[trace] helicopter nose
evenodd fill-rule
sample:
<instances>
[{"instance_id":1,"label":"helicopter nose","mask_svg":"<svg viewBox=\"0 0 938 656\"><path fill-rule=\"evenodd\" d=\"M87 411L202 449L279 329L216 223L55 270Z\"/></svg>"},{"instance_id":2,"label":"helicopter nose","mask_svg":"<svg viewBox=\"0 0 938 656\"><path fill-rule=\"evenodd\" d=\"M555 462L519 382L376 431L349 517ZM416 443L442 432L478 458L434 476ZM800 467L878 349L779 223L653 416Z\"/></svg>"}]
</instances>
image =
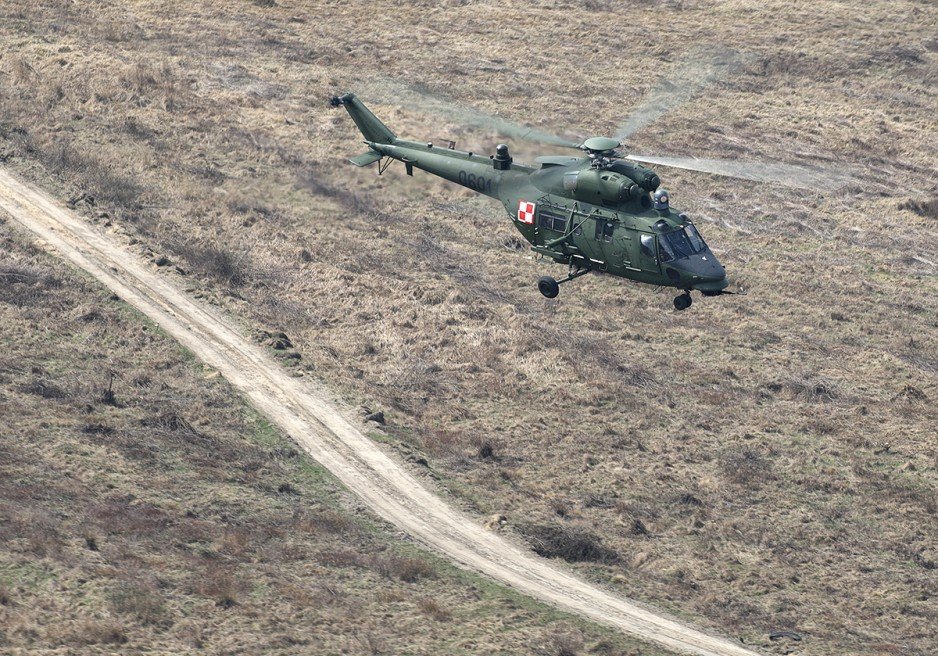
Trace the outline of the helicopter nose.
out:
<instances>
[{"instance_id":1,"label":"helicopter nose","mask_svg":"<svg viewBox=\"0 0 938 656\"><path fill-rule=\"evenodd\" d=\"M706 250L700 253L686 257L672 263L674 267L679 269L685 278L689 278L691 288L703 291L718 291L724 289L729 284L726 278L726 272L724 268L710 250Z\"/></svg>"}]
</instances>

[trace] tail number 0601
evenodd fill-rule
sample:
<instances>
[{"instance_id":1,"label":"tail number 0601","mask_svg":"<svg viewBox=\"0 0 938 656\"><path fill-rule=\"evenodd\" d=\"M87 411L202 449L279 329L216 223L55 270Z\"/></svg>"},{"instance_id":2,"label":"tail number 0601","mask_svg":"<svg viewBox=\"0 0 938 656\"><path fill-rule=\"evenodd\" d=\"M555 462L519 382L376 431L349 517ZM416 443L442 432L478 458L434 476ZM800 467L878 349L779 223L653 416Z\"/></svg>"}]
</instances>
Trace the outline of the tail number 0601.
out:
<instances>
[{"instance_id":1,"label":"tail number 0601","mask_svg":"<svg viewBox=\"0 0 938 656\"><path fill-rule=\"evenodd\" d=\"M473 173L469 173L461 170L458 175L458 182L462 185L481 192L491 192L492 184L492 179L481 176L477 176Z\"/></svg>"}]
</instances>

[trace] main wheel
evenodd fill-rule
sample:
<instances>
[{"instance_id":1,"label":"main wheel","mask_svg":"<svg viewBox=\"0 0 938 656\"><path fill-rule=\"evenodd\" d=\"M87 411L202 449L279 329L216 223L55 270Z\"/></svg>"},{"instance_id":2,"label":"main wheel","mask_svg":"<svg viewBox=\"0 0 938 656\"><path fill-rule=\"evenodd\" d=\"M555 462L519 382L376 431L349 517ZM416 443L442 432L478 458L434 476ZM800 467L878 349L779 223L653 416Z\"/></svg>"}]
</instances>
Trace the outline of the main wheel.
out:
<instances>
[{"instance_id":1,"label":"main wheel","mask_svg":"<svg viewBox=\"0 0 938 656\"><path fill-rule=\"evenodd\" d=\"M688 309L692 303L692 298L689 293L684 293L674 298L673 304L676 310L681 311Z\"/></svg>"},{"instance_id":2,"label":"main wheel","mask_svg":"<svg viewBox=\"0 0 938 656\"><path fill-rule=\"evenodd\" d=\"M559 285L555 279L549 276L543 276L538 281L538 289L542 295L548 298L555 298L559 292Z\"/></svg>"}]
</instances>

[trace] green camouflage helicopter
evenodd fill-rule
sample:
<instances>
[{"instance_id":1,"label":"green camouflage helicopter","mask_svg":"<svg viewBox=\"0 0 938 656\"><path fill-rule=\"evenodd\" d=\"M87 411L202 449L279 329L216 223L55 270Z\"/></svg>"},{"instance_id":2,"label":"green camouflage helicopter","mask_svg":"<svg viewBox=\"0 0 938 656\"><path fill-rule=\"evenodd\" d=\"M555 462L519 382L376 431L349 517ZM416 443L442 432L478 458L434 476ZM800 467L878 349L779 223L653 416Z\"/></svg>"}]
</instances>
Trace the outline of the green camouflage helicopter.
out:
<instances>
[{"instance_id":1,"label":"green camouflage helicopter","mask_svg":"<svg viewBox=\"0 0 938 656\"><path fill-rule=\"evenodd\" d=\"M641 161L756 180L767 180L799 186L816 171L778 164L744 164L732 161L619 155L619 140L597 136L578 143L552 138L551 143L580 148L586 156L545 156L536 158L536 167L515 163L506 144L499 144L491 157L458 150L451 141L446 147L400 139L352 93L331 98L333 107L344 106L363 135L369 150L349 161L361 168L378 162L379 175L395 160L403 162L409 176L415 167L501 201L517 229L536 252L570 268L567 276L559 281L549 276L540 277L537 288L546 298L555 298L560 285L590 272L604 273L658 286L673 287L683 292L673 299L676 310L685 310L692 305L691 290L696 290L709 297L729 293L726 272L688 216L670 207L668 192L660 188L660 176L636 162ZM634 122L630 131L648 121L646 117Z\"/></svg>"}]
</instances>

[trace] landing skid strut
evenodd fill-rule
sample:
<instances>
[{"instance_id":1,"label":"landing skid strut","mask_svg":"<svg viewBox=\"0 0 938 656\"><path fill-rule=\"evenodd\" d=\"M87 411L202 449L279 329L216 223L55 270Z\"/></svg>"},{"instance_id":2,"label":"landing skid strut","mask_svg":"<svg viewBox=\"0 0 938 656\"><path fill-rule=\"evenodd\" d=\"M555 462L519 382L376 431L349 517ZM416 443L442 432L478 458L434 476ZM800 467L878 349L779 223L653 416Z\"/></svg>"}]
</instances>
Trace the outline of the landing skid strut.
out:
<instances>
[{"instance_id":1,"label":"landing skid strut","mask_svg":"<svg viewBox=\"0 0 938 656\"><path fill-rule=\"evenodd\" d=\"M543 276L538 281L538 289L542 295L548 298L555 298L559 293L559 285L570 281L583 275L590 272L590 268L579 268L570 272L565 278L559 281L550 276Z\"/></svg>"}]
</instances>

